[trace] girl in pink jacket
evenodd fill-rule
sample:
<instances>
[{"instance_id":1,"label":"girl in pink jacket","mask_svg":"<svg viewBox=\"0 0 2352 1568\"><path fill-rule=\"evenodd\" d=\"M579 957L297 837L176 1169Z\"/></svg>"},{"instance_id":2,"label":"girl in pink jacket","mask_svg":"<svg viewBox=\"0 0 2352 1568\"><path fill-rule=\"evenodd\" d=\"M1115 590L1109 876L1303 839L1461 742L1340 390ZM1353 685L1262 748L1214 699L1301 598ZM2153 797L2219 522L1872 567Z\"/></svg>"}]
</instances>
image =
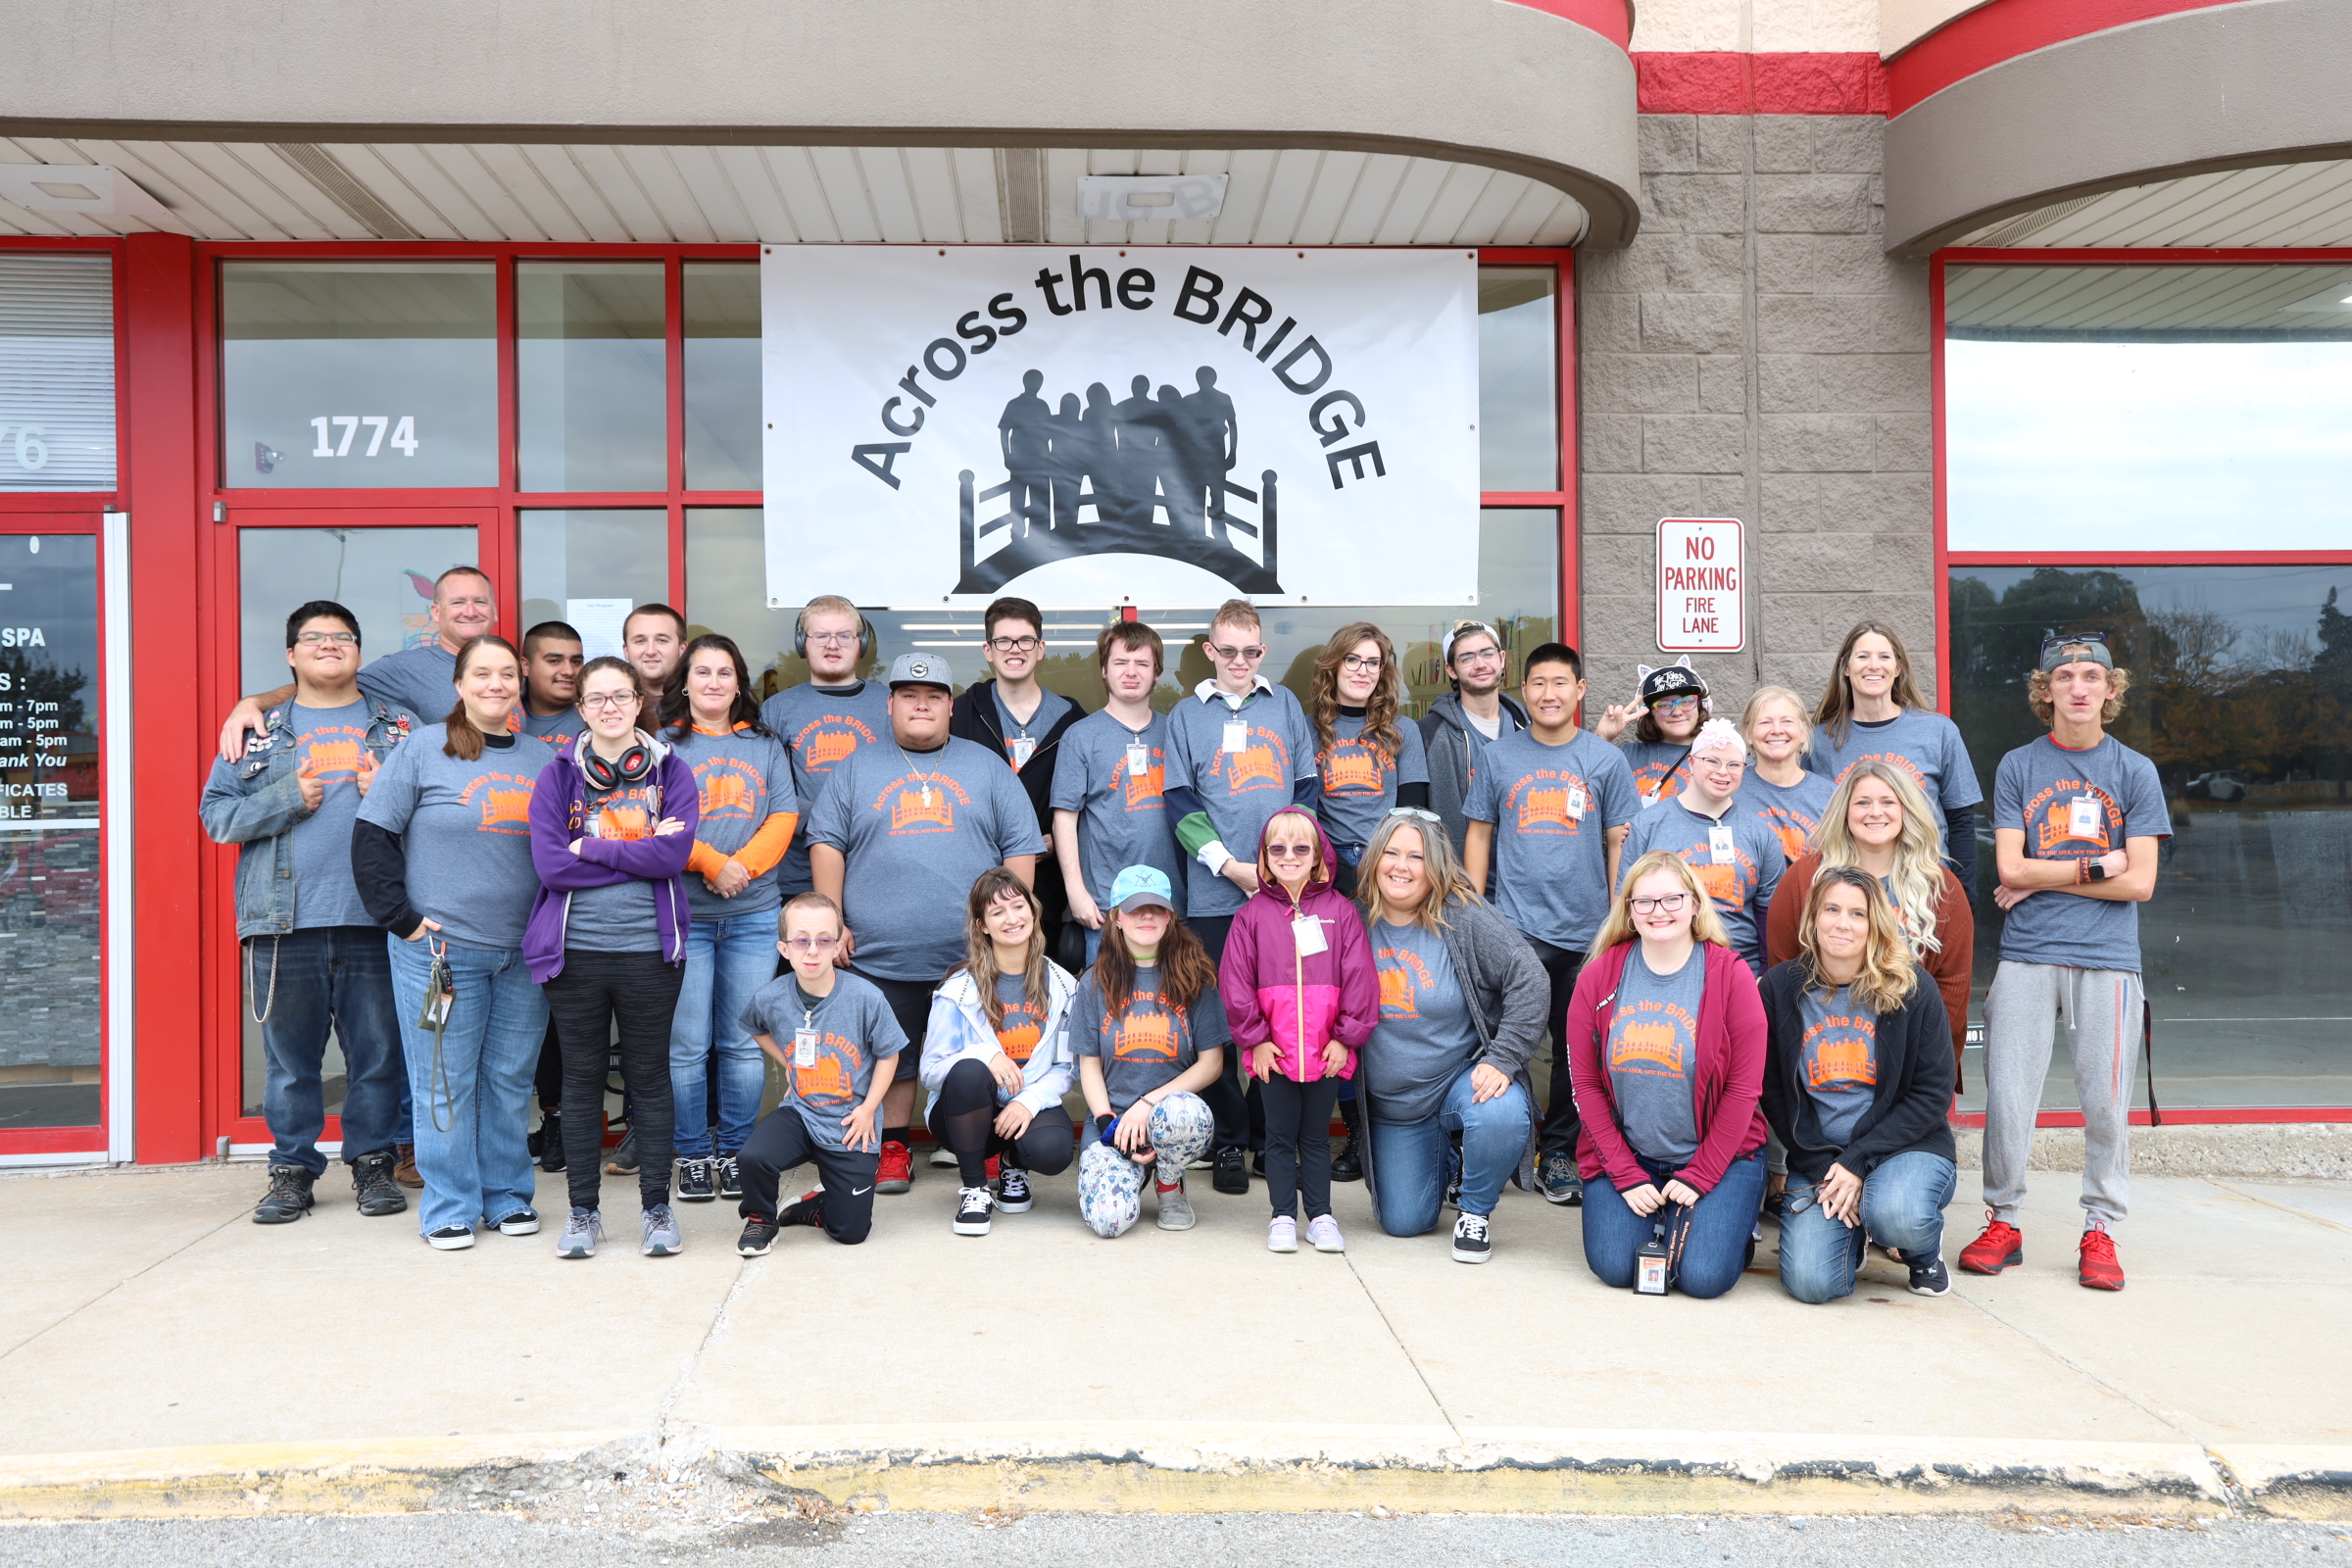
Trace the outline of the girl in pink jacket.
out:
<instances>
[{"instance_id":1,"label":"girl in pink jacket","mask_svg":"<svg viewBox=\"0 0 2352 1568\"><path fill-rule=\"evenodd\" d=\"M1336 855L1313 814L1296 806L1277 810L1262 832L1257 858L1258 889L1233 917L1219 968L1234 1041L1248 1072L1259 1082L1265 1120L1265 1173L1273 1212L1267 1236L1270 1251L1297 1251L1297 1200L1303 1187L1310 1242L1319 1251L1344 1252L1345 1240L1330 1210L1331 1154L1328 1129L1341 1083L1354 1074L1357 1050L1369 1037L1379 1016L1378 978L1365 928L1356 906L1333 888Z\"/></svg>"}]
</instances>

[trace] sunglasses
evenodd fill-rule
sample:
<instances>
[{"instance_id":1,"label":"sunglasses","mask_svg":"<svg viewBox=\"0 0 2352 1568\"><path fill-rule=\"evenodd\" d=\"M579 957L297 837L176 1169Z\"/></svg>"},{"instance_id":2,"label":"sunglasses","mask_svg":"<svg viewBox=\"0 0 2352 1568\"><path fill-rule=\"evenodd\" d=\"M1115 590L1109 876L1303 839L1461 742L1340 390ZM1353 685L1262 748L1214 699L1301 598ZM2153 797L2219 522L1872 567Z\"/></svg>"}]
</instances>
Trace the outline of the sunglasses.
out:
<instances>
[{"instance_id":1,"label":"sunglasses","mask_svg":"<svg viewBox=\"0 0 2352 1568\"><path fill-rule=\"evenodd\" d=\"M1276 844L1267 846L1265 853L1269 858L1287 858L1307 857L1316 853L1316 847L1312 845Z\"/></svg>"}]
</instances>

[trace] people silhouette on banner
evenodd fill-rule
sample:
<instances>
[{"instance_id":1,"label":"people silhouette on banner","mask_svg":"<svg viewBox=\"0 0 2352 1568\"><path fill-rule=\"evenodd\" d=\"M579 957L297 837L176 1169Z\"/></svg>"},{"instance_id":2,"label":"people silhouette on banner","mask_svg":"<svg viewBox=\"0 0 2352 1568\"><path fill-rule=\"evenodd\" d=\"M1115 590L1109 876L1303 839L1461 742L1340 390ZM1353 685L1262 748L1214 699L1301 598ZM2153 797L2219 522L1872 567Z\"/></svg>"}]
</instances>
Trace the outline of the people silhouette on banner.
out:
<instances>
[{"instance_id":1,"label":"people silhouette on banner","mask_svg":"<svg viewBox=\"0 0 2352 1568\"><path fill-rule=\"evenodd\" d=\"M1023 373L1023 391L1006 404L999 422L1002 456L1009 477L1010 512L1022 519L1022 535L1041 527L1057 530L1078 523L1081 505L1093 503L1096 521L1139 528L1156 523L1163 508L1169 528L1229 542L1225 505L1228 477L1238 458L1238 417L1232 398L1217 389L1215 369L1200 366L1191 394L1139 373L1130 380L1131 396L1116 402L1102 382L1089 384L1082 406L1077 393L1062 393L1057 405L1043 395L1044 375L1034 368Z\"/></svg>"}]
</instances>

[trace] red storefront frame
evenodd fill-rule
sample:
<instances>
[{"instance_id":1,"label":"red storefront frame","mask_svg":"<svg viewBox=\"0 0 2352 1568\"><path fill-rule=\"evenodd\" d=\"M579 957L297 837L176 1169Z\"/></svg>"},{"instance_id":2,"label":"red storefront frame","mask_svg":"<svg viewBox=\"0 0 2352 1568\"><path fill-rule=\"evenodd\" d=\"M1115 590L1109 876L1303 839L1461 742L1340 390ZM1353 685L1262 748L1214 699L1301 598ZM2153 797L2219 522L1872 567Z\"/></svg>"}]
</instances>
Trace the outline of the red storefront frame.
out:
<instances>
[{"instance_id":1,"label":"red storefront frame","mask_svg":"<svg viewBox=\"0 0 2352 1568\"><path fill-rule=\"evenodd\" d=\"M1953 551L1948 544L1945 402L1945 289L1947 266L2174 266L2345 265L2352 262L2352 249L2159 250L2100 248L2045 249L1948 247L1933 255L1930 275L1935 583L1939 627L1949 612L1952 566L2352 564L2352 550L2161 552L2106 551ZM2352 1121L2352 1106L2189 1107L2165 1109L2164 1121L2181 1126ZM1947 716L1952 712L1949 628L1936 645L1937 705ZM2081 1127L2081 1112L2043 1111L2036 1120L2043 1127ZM1961 1125L1982 1126L1982 1114L1957 1117ZM2147 1112L2134 1112L2133 1124L2146 1125Z\"/></svg>"},{"instance_id":2,"label":"red storefront frame","mask_svg":"<svg viewBox=\"0 0 2352 1568\"><path fill-rule=\"evenodd\" d=\"M201 515L192 542L195 579L205 586L196 603L197 779L210 760L220 720L239 695L238 530L258 526L458 524L479 528L480 562L495 585L502 628L519 624L518 514L531 509L662 508L667 517L669 602L692 616L692 587L686 575L686 508L763 506L760 491L689 490L685 473L683 264L698 262L757 264L759 246L425 243L208 243L192 245L189 337L195 359L192 478ZM221 484L220 265L226 260L494 261L496 268L499 483L494 487L444 489L249 490ZM515 261L662 261L665 267L667 485L663 490L609 493L523 491L517 484ZM140 1160L178 1159L270 1141L262 1119L242 1114L242 995L233 911L233 850L205 847L199 900L203 912L192 972L171 976L165 996L186 1000L175 1015L200 1019L197 1030L148 1040L148 1050L173 1053L170 1084L185 1085L191 1103L165 1107L172 1131L140 1139ZM1482 494L1481 507L1550 510L1557 518L1559 626L1578 626L1577 457L1574 252L1567 248L1481 248L1480 264L1555 269L1557 488ZM323 1139L339 1140L338 1120L330 1116ZM150 1103L143 1066L140 1100Z\"/></svg>"}]
</instances>

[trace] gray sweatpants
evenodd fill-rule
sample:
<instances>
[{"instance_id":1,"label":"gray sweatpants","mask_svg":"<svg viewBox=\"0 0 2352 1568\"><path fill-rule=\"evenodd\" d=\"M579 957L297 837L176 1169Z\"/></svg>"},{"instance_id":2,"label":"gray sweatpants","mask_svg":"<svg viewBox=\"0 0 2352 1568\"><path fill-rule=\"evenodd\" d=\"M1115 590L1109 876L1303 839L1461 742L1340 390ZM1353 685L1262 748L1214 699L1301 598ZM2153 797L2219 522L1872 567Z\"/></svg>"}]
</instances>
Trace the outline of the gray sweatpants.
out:
<instances>
[{"instance_id":1,"label":"gray sweatpants","mask_svg":"<svg viewBox=\"0 0 2352 1568\"><path fill-rule=\"evenodd\" d=\"M1996 1219L2015 1225L2027 1188L2027 1164L2059 1015L2064 1016L2085 1134L2085 1158L2081 1204L2101 1229L2126 1217L2129 1201L2129 1107L2134 1086L2142 990L2139 974L2002 960L1986 997L1984 1073L1986 1102L1984 1159L1984 1200Z\"/></svg>"}]
</instances>

